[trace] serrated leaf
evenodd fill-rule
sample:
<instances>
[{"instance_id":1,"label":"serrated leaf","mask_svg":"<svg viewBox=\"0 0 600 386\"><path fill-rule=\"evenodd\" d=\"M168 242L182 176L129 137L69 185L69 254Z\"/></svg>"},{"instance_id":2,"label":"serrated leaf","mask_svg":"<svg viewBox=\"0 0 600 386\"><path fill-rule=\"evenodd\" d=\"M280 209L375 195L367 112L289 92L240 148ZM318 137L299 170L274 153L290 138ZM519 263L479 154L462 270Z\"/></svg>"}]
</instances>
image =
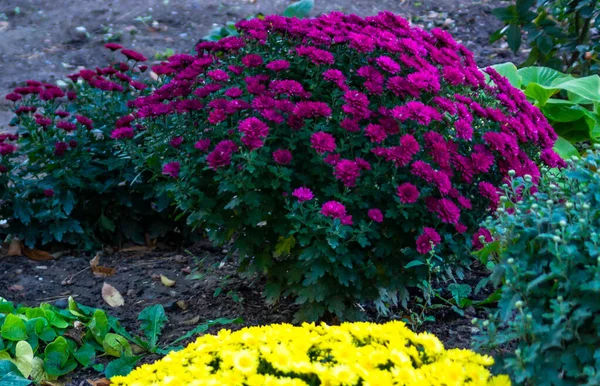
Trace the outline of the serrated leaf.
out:
<instances>
[{"instance_id":1,"label":"serrated leaf","mask_svg":"<svg viewBox=\"0 0 600 386\"><path fill-rule=\"evenodd\" d=\"M159 304L144 308L137 318L142 322L141 327L150 345L150 349L152 350L156 347L161 331L168 319L165 313L163 306Z\"/></svg>"},{"instance_id":2,"label":"serrated leaf","mask_svg":"<svg viewBox=\"0 0 600 386\"><path fill-rule=\"evenodd\" d=\"M105 372L106 377L110 379L111 378L117 376L124 376L130 373L133 369L141 357L142 356L132 356L128 357L124 356L110 362L106 367Z\"/></svg>"},{"instance_id":3,"label":"serrated leaf","mask_svg":"<svg viewBox=\"0 0 600 386\"><path fill-rule=\"evenodd\" d=\"M278 243L276 245L273 254L276 257L286 256L290 254L291 249L295 246L296 242L295 238L292 236L286 237L288 238L279 237Z\"/></svg>"},{"instance_id":4,"label":"serrated leaf","mask_svg":"<svg viewBox=\"0 0 600 386\"><path fill-rule=\"evenodd\" d=\"M471 286L467 285L469 284L463 284L453 283L448 286L448 289L452 295L457 305L460 305L463 299L465 299L471 294L472 290Z\"/></svg>"}]
</instances>

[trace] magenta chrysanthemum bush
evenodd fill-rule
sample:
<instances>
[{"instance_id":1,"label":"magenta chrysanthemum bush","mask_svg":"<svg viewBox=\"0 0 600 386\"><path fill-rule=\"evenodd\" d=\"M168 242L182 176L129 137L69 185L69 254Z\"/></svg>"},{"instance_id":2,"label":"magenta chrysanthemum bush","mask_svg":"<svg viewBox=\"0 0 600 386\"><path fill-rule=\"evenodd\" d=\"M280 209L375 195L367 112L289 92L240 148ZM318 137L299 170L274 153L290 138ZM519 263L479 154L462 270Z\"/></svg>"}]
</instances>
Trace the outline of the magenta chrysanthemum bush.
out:
<instances>
[{"instance_id":1,"label":"magenta chrysanthemum bush","mask_svg":"<svg viewBox=\"0 0 600 386\"><path fill-rule=\"evenodd\" d=\"M160 183L149 183L147 173L138 173L131 162L117 152L115 141L134 137L133 116L128 114L127 102L150 92L152 81L145 74L146 66L138 62L144 60L143 55L131 50L122 50L113 57L123 59L94 70L84 69L68 76L62 87L29 79L5 98L15 102L11 133L0 133L0 219L8 221L0 232L3 239L7 234L22 240L30 247L56 243L68 244L95 250L102 245L118 245L130 240L143 243L172 231L179 224L172 219L173 212L166 210L170 202ZM123 47L110 42L106 48L118 52ZM176 169L171 169L168 174L176 176Z\"/></svg>"},{"instance_id":2,"label":"magenta chrysanthemum bush","mask_svg":"<svg viewBox=\"0 0 600 386\"><path fill-rule=\"evenodd\" d=\"M179 54L152 68L163 83L150 95L131 102L136 118L135 141L117 130L113 133L139 162L170 182L170 191L192 225L205 229L216 243L234 242L243 266L267 274L267 296L272 301L283 295L293 295L303 307L298 317L312 320L328 312L347 319L355 316L353 304L373 300L381 308L407 296L406 286L415 285L427 274L427 266L408 262L423 261L432 253L436 265L454 264L470 242L479 220L498 204L498 189L512 168L519 177L526 174L539 178L540 153L547 166L557 166L562 162L552 150L556 135L539 110L491 68L486 75L477 68L472 54L443 31L411 28L407 21L388 12L369 18L333 13L305 21L277 16L238 22L241 36L197 44L197 56ZM183 138L178 147L171 146L175 138Z\"/></svg>"}]
</instances>

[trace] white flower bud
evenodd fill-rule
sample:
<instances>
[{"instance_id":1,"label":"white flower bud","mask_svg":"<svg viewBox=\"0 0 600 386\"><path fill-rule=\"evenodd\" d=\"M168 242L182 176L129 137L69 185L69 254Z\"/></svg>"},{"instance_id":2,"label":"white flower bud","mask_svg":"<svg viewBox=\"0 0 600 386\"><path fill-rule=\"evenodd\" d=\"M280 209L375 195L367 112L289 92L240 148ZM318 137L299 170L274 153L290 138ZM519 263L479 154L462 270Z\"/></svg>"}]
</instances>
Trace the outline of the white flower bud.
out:
<instances>
[{"instance_id":1,"label":"white flower bud","mask_svg":"<svg viewBox=\"0 0 600 386\"><path fill-rule=\"evenodd\" d=\"M533 181L532 180L532 176L528 174L525 174L523 178L524 178L524 181L529 182Z\"/></svg>"},{"instance_id":2,"label":"white flower bud","mask_svg":"<svg viewBox=\"0 0 600 386\"><path fill-rule=\"evenodd\" d=\"M503 203L508 201L508 198L505 196L500 196L499 198L502 203L503 201Z\"/></svg>"},{"instance_id":3,"label":"white flower bud","mask_svg":"<svg viewBox=\"0 0 600 386\"><path fill-rule=\"evenodd\" d=\"M531 210L534 211L535 211L539 208L538 204L532 204L531 206Z\"/></svg>"},{"instance_id":4,"label":"white flower bud","mask_svg":"<svg viewBox=\"0 0 600 386\"><path fill-rule=\"evenodd\" d=\"M509 258L507 261L508 264L510 265L514 264L515 261L514 258Z\"/></svg>"},{"instance_id":5,"label":"white flower bud","mask_svg":"<svg viewBox=\"0 0 600 386\"><path fill-rule=\"evenodd\" d=\"M488 320L484 320L486 321L482 321L484 322L482 323L484 327L488 327L489 323L489 322Z\"/></svg>"},{"instance_id":6,"label":"white flower bud","mask_svg":"<svg viewBox=\"0 0 600 386\"><path fill-rule=\"evenodd\" d=\"M510 285L512 283L510 279L506 279L505 281L506 285Z\"/></svg>"},{"instance_id":7,"label":"white flower bud","mask_svg":"<svg viewBox=\"0 0 600 386\"><path fill-rule=\"evenodd\" d=\"M594 146L594 149L599 150L600 150L600 144L598 143L596 143L592 146Z\"/></svg>"},{"instance_id":8,"label":"white flower bud","mask_svg":"<svg viewBox=\"0 0 600 386\"><path fill-rule=\"evenodd\" d=\"M512 169L508 171L508 175L512 177L516 175L516 171Z\"/></svg>"},{"instance_id":9,"label":"white flower bud","mask_svg":"<svg viewBox=\"0 0 600 386\"><path fill-rule=\"evenodd\" d=\"M559 224L561 228L565 228L567 226L567 222L565 220L561 220L560 219Z\"/></svg>"},{"instance_id":10,"label":"white flower bud","mask_svg":"<svg viewBox=\"0 0 600 386\"><path fill-rule=\"evenodd\" d=\"M569 210L573 208L574 206L572 202L567 202L565 205L566 209L570 209Z\"/></svg>"},{"instance_id":11,"label":"white flower bud","mask_svg":"<svg viewBox=\"0 0 600 386\"><path fill-rule=\"evenodd\" d=\"M571 156L571 161L576 162L580 159L576 156Z\"/></svg>"},{"instance_id":12,"label":"white flower bud","mask_svg":"<svg viewBox=\"0 0 600 386\"><path fill-rule=\"evenodd\" d=\"M563 302L564 300L563 296L558 296L557 299L558 302Z\"/></svg>"},{"instance_id":13,"label":"white flower bud","mask_svg":"<svg viewBox=\"0 0 600 386\"><path fill-rule=\"evenodd\" d=\"M523 306L523 302L519 300L520 301L516 301L515 303L515 307L518 309L521 309Z\"/></svg>"},{"instance_id":14,"label":"white flower bud","mask_svg":"<svg viewBox=\"0 0 600 386\"><path fill-rule=\"evenodd\" d=\"M527 321L528 320L532 320L533 318L532 314L530 313L529 312L526 316Z\"/></svg>"},{"instance_id":15,"label":"white flower bud","mask_svg":"<svg viewBox=\"0 0 600 386\"><path fill-rule=\"evenodd\" d=\"M584 203L582 206L582 207L584 210L588 210L590 209L590 205L588 203Z\"/></svg>"},{"instance_id":16,"label":"white flower bud","mask_svg":"<svg viewBox=\"0 0 600 386\"><path fill-rule=\"evenodd\" d=\"M559 243L561 240L562 239L558 236L553 236L553 240L555 243Z\"/></svg>"},{"instance_id":17,"label":"white flower bud","mask_svg":"<svg viewBox=\"0 0 600 386\"><path fill-rule=\"evenodd\" d=\"M473 325L477 323L478 322L478 318L473 318L471 321L471 322Z\"/></svg>"},{"instance_id":18,"label":"white flower bud","mask_svg":"<svg viewBox=\"0 0 600 386\"><path fill-rule=\"evenodd\" d=\"M552 206L554 204L553 200L550 199L546 201L546 203L548 206Z\"/></svg>"}]
</instances>

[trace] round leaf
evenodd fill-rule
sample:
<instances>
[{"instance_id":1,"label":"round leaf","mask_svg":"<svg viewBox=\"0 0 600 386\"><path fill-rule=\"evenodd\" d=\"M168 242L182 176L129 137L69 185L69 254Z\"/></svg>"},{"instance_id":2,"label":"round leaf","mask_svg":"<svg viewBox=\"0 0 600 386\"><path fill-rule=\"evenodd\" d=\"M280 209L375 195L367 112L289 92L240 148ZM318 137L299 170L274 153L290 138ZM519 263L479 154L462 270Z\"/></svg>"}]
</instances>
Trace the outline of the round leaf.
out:
<instances>
[{"instance_id":1,"label":"round leaf","mask_svg":"<svg viewBox=\"0 0 600 386\"><path fill-rule=\"evenodd\" d=\"M26 330L26 326L23 320L14 314L10 314L6 316L4 323L2 327L1 332L2 337L6 339L15 341L26 340L28 337Z\"/></svg>"}]
</instances>

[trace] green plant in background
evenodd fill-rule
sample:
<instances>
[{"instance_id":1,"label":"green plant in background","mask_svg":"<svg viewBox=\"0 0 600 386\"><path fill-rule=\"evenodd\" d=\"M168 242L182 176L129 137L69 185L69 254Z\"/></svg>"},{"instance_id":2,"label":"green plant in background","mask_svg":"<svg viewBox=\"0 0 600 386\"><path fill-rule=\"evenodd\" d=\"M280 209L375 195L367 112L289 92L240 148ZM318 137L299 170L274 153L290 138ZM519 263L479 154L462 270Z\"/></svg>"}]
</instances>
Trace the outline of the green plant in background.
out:
<instances>
[{"instance_id":1,"label":"green plant in background","mask_svg":"<svg viewBox=\"0 0 600 386\"><path fill-rule=\"evenodd\" d=\"M598 0L516 0L506 7L497 8L492 12L506 25L491 36L490 41L493 42L505 36L509 46L515 53L521 48L523 35L527 38L526 42L531 47L531 51L523 66L539 64L570 73L577 73L583 76L600 71L600 40L597 35L600 27L600 8ZM596 36L592 34L594 27Z\"/></svg>"},{"instance_id":2,"label":"green plant in background","mask_svg":"<svg viewBox=\"0 0 600 386\"><path fill-rule=\"evenodd\" d=\"M594 75L578 78L547 67L527 67L519 69L512 63L502 63L492 67L509 80L513 86L522 90L530 101L541 110L560 137L555 146L555 150L565 158L580 154L577 149L572 145L584 142L600 142L600 76Z\"/></svg>"},{"instance_id":3,"label":"green plant in background","mask_svg":"<svg viewBox=\"0 0 600 386\"><path fill-rule=\"evenodd\" d=\"M236 22L230 21L222 25L215 25L202 40L209 41L217 41L225 37L232 36L239 36L239 33L235 26ZM288 17L306 18L314 6L314 0L300 0L289 5L284 11L282 15ZM264 15L260 13L258 14L252 15L246 18L247 21L255 18L263 19Z\"/></svg>"},{"instance_id":4,"label":"green plant in background","mask_svg":"<svg viewBox=\"0 0 600 386\"><path fill-rule=\"evenodd\" d=\"M544 173L536 194L530 194L533 185L530 177L514 179L506 189L505 204L499 208L495 219L489 218L485 224L496 240L488 244L486 252L499 254L499 261L492 276L496 284L502 284L500 301L488 320L474 321L483 330L476 340L476 347L499 351L498 365L511 375L517 385L600 385L600 248L600 173L598 169L600 162L600 152L596 149L581 159L574 158L563 173Z\"/></svg>"}]
</instances>

